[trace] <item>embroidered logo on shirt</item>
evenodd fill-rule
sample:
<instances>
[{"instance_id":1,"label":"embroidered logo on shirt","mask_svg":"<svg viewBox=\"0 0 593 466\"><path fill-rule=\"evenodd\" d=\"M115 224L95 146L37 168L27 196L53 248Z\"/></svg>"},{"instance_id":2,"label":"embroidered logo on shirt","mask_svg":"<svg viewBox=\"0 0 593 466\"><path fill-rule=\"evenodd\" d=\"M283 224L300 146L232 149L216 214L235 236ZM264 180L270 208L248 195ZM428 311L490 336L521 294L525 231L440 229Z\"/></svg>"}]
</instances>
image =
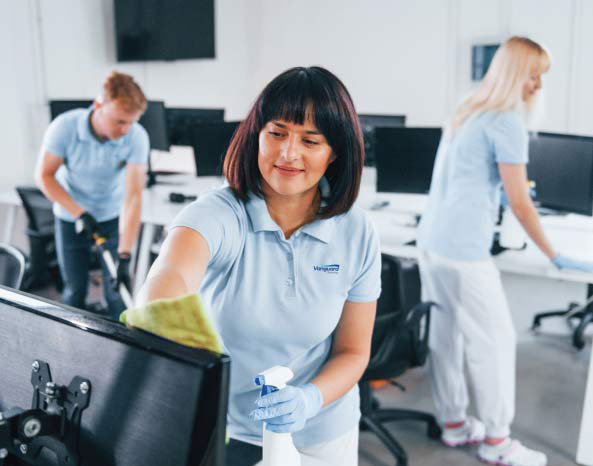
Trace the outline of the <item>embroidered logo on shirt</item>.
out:
<instances>
[{"instance_id":1,"label":"embroidered logo on shirt","mask_svg":"<svg viewBox=\"0 0 593 466\"><path fill-rule=\"evenodd\" d=\"M319 265L313 266L314 271L318 271L328 273L337 274L339 271L340 265L338 264L330 264L326 265Z\"/></svg>"}]
</instances>

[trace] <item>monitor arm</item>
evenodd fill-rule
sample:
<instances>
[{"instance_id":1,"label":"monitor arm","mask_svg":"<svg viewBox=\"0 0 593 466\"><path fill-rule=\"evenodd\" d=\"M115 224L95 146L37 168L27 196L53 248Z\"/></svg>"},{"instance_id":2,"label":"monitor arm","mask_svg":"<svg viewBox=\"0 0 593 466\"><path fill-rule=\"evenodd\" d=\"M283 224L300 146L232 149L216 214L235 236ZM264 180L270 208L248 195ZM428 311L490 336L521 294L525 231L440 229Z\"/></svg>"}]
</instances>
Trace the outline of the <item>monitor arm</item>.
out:
<instances>
[{"instance_id":1,"label":"monitor arm","mask_svg":"<svg viewBox=\"0 0 593 466\"><path fill-rule=\"evenodd\" d=\"M43 449L51 450L57 459L59 466L78 466L80 462L78 451L78 443L82 411L88 407L90 399L91 385L89 380L76 376L68 386L61 386L52 382L49 365L43 361L35 360L32 366L31 382L33 386L32 409L13 408L0 413L0 466L11 466L15 464L23 464L35 466L47 462Z\"/></svg>"}]
</instances>

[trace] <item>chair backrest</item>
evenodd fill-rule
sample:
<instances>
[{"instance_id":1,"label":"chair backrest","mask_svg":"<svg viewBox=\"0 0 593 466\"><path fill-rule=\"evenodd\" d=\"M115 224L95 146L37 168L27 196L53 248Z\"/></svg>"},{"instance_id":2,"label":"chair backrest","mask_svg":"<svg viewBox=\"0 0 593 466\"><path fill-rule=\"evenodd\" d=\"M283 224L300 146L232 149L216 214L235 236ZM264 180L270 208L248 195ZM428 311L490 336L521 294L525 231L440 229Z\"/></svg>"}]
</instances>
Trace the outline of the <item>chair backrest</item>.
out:
<instances>
[{"instance_id":1,"label":"chair backrest","mask_svg":"<svg viewBox=\"0 0 593 466\"><path fill-rule=\"evenodd\" d=\"M398 258L382 254L382 294L378 303L378 312L373 331L370 362L361 380L370 380L387 378L399 375L409 368L424 364L428 351L428 335L430 320L430 309L433 303L425 303L421 302L419 269L417 263L412 260Z\"/></svg>"},{"instance_id":2,"label":"chair backrest","mask_svg":"<svg viewBox=\"0 0 593 466\"><path fill-rule=\"evenodd\" d=\"M399 258L385 254L381 254L382 266L381 276L382 292L377 304L377 315L379 316L404 311L409 311L413 306L421 301L421 287L419 271L417 262L411 259Z\"/></svg>"},{"instance_id":3,"label":"chair backrest","mask_svg":"<svg viewBox=\"0 0 593 466\"><path fill-rule=\"evenodd\" d=\"M0 285L2 285L17 289L20 289L25 270L26 261L23 253L14 247L4 243L0 243Z\"/></svg>"},{"instance_id":4,"label":"chair backrest","mask_svg":"<svg viewBox=\"0 0 593 466\"><path fill-rule=\"evenodd\" d=\"M54 216L52 208L52 204L37 187L23 186L18 186L16 189L18 194L22 201L28 220L28 233L40 235L53 235L54 229Z\"/></svg>"}]
</instances>

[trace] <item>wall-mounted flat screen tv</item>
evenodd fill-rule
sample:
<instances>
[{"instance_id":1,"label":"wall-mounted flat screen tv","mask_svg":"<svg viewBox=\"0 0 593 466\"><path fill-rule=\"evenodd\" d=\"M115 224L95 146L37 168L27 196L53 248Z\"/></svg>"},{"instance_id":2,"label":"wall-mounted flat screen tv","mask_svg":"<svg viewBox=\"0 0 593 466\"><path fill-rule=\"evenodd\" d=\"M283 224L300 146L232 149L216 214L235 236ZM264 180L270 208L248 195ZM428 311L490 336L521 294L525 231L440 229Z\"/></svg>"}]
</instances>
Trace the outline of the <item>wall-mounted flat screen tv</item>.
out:
<instances>
[{"instance_id":1,"label":"wall-mounted flat screen tv","mask_svg":"<svg viewBox=\"0 0 593 466\"><path fill-rule=\"evenodd\" d=\"M114 0L114 9L117 57L118 62L158 60L171 60L215 57L215 29L214 0Z\"/></svg>"}]
</instances>

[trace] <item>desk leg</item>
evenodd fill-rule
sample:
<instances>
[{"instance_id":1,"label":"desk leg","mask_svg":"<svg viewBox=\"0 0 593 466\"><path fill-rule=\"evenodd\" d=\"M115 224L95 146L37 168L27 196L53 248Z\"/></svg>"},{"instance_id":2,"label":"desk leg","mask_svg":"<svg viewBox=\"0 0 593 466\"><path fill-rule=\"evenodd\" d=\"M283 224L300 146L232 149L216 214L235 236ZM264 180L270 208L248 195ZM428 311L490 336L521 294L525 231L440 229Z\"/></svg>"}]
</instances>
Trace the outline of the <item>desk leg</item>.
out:
<instances>
[{"instance_id":1,"label":"desk leg","mask_svg":"<svg viewBox=\"0 0 593 466\"><path fill-rule=\"evenodd\" d=\"M577 463L586 466L593 466L593 354L592 352L589 364L588 374L588 378L586 386L585 396L580 434L577 450L577 455L576 459Z\"/></svg>"},{"instance_id":2,"label":"desk leg","mask_svg":"<svg viewBox=\"0 0 593 466\"><path fill-rule=\"evenodd\" d=\"M153 240L156 226L151 223L144 223L140 243L138 254L138 260L134 283L134 297L136 297L147 276L149 265L151 244Z\"/></svg>"},{"instance_id":3,"label":"desk leg","mask_svg":"<svg viewBox=\"0 0 593 466\"><path fill-rule=\"evenodd\" d=\"M17 206L13 205L7 205L6 221L4 229L3 238L3 242L7 244L11 244L12 235L16 218Z\"/></svg>"}]
</instances>

